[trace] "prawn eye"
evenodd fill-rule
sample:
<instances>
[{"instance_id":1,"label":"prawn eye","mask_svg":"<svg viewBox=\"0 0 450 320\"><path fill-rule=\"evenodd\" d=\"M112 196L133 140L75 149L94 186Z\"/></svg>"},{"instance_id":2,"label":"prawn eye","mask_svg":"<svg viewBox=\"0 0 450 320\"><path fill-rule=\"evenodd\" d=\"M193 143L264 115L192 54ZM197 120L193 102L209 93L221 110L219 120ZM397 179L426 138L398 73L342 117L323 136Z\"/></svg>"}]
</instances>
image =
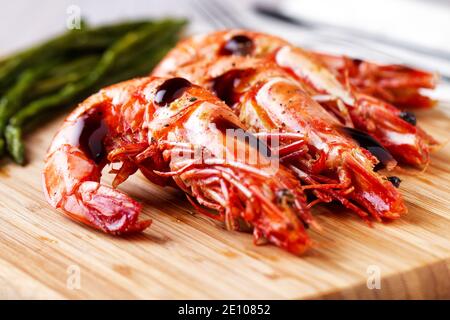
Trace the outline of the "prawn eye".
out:
<instances>
[{"instance_id":1,"label":"prawn eye","mask_svg":"<svg viewBox=\"0 0 450 320\"><path fill-rule=\"evenodd\" d=\"M236 35L230 39L225 43L220 51L221 55L237 55L241 56L250 55L254 49L254 45L252 39L244 35Z\"/></svg>"},{"instance_id":2,"label":"prawn eye","mask_svg":"<svg viewBox=\"0 0 450 320\"><path fill-rule=\"evenodd\" d=\"M189 81L183 78L178 77L172 78L167 80L159 86L156 92L154 101L157 105L161 106L165 106L169 104L178 98L182 96L185 91L193 85Z\"/></svg>"},{"instance_id":3,"label":"prawn eye","mask_svg":"<svg viewBox=\"0 0 450 320\"><path fill-rule=\"evenodd\" d=\"M353 58L355 59L352 59L352 62L357 66L361 65L363 61L363 60L357 58Z\"/></svg>"},{"instance_id":4,"label":"prawn eye","mask_svg":"<svg viewBox=\"0 0 450 320\"><path fill-rule=\"evenodd\" d=\"M243 75L245 71L232 69L221 75L213 79L212 88L213 91L219 99L223 100L227 105L231 107L235 104L236 100L234 89L235 91L235 86Z\"/></svg>"},{"instance_id":5,"label":"prawn eye","mask_svg":"<svg viewBox=\"0 0 450 320\"><path fill-rule=\"evenodd\" d=\"M394 187L399 188L401 181L401 179L399 177L395 176L389 176L391 177L386 177L388 178L386 179L392 183Z\"/></svg>"},{"instance_id":6,"label":"prawn eye","mask_svg":"<svg viewBox=\"0 0 450 320\"><path fill-rule=\"evenodd\" d=\"M233 107L236 102L238 102L239 96L235 89L240 83L242 79L252 75L255 69L232 69L228 71L223 74L218 76L212 80L212 90L217 97L225 102L229 107Z\"/></svg>"},{"instance_id":7,"label":"prawn eye","mask_svg":"<svg viewBox=\"0 0 450 320\"><path fill-rule=\"evenodd\" d=\"M351 138L359 144L359 146L367 150L379 160L379 163L375 166L374 171L388 167L392 165L392 163L396 163L392 155L376 140L372 137L366 133L353 128L347 127L341 127L341 131L348 135Z\"/></svg>"},{"instance_id":8,"label":"prawn eye","mask_svg":"<svg viewBox=\"0 0 450 320\"><path fill-rule=\"evenodd\" d=\"M417 119L416 121L416 116L411 112L406 111L402 111L399 116L405 121L409 123L414 126L416 125Z\"/></svg>"}]
</instances>

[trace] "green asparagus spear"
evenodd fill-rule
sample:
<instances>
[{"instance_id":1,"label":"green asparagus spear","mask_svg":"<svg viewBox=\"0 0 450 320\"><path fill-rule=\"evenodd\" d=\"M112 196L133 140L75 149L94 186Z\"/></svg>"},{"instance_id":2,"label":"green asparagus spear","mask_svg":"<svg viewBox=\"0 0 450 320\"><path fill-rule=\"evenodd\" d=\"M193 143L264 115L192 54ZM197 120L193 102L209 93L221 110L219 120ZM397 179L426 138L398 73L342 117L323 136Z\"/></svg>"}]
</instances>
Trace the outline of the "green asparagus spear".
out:
<instances>
[{"instance_id":1,"label":"green asparagus spear","mask_svg":"<svg viewBox=\"0 0 450 320\"><path fill-rule=\"evenodd\" d=\"M102 87L116 83L124 80L129 79L140 76L145 76L149 74L149 73L164 56L170 49L174 45L162 47L160 51L152 55L148 55L139 57L129 69L125 69L112 75L108 77L101 83L100 87Z\"/></svg>"},{"instance_id":2,"label":"green asparagus spear","mask_svg":"<svg viewBox=\"0 0 450 320\"><path fill-rule=\"evenodd\" d=\"M68 52L98 49L103 50L108 47L123 35L138 28L154 24L153 22L145 21L138 21L136 22L127 22L119 24L106 26L95 28L91 28L85 27L79 30L75 29L67 32L62 35L40 45L21 52L5 59L0 64L0 89L4 88L8 85L14 82L14 80L22 71L31 66Z\"/></svg>"},{"instance_id":3,"label":"green asparagus spear","mask_svg":"<svg viewBox=\"0 0 450 320\"><path fill-rule=\"evenodd\" d=\"M20 105L20 101L25 89L29 87L29 84L33 82L34 78L34 74L30 71L24 73L15 86L0 100L0 114L8 112L17 108L17 105ZM0 158L4 154L5 144L4 138L0 136ZM0 121L0 132L3 132L8 119L5 115L4 121Z\"/></svg>"},{"instance_id":4,"label":"green asparagus spear","mask_svg":"<svg viewBox=\"0 0 450 320\"><path fill-rule=\"evenodd\" d=\"M34 99L44 94L56 91L56 89L60 88L69 83L77 81L85 77L88 72L92 70L99 59L97 56L87 56L65 65L58 66L52 70L48 76L48 79L40 80L32 89L29 95ZM167 50L155 48L157 45L154 40L153 42L149 42L151 46L146 45L142 46L145 50L134 50L128 54L121 56L110 72L108 72L108 77L119 81L125 79L124 77L117 77L116 73L121 72L121 68L124 68L126 73L130 75L130 77L147 74L148 72L155 64L149 64L148 69L141 72L134 71L135 66L135 61L139 59L144 60L151 60L152 53L160 51L164 54ZM171 46L174 45L178 38L174 34L170 34L167 38L167 32L157 39L162 47L165 42ZM175 25L178 30L179 26Z\"/></svg>"},{"instance_id":5,"label":"green asparagus spear","mask_svg":"<svg viewBox=\"0 0 450 320\"><path fill-rule=\"evenodd\" d=\"M39 67L25 70L19 77L16 83L0 100L0 157L4 154L5 148L5 142L3 134L10 117L18 111L26 103L43 95L56 91L69 83L75 82L86 76L95 66L99 59L99 56L86 56L69 63L59 64L58 60L52 61ZM46 79L39 79L42 77L46 77Z\"/></svg>"},{"instance_id":6,"label":"green asparagus spear","mask_svg":"<svg viewBox=\"0 0 450 320\"><path fill-rule=\"evenodd\" d=\"M67 85L57 93L32 102L11 118L10 122L5 131L5 136L8 146L8 150L16 162L22 164L24 163L24 148L22 140L22 126L32 117L56 106L67 104L74 100L78 96L97 84L101 83L102 79L114 66L119 59L121 55L130 53L135 49L144 44L153 43L154 46L163 45L158 39L165 38L160 36L166 34L178 33L185 23L185 21L172 21L168 20L151 26L144 26L137 31L128 33L120 39L109 49L105 52L97 65L87 77L75 83L71 83Z\"/></svg>"},{"instance_id":7,"label":"green asparagus spear","mask_svg":"<svg viewBox=\"0 0 450 320\"><path fill-rule=\"evenodd\" d=\"M52 62L42 66L24 71L19 78L17 82L0 100L0 132L3 132L7 124L10 117L20 108L26 94L35 81L37 79L50 68L56 64L56 61L52 61ZM0 136L0 157L4 152L4 140L2 136Z\"/></svg>"},{"instance_id":8,"label":"green asparagus spear","mask_svg":"<svg viewBox=\"0 0 450 320\"><path fill-rule=\"evenodd\" d=\"M31 99L35 100L43 96L56 92L68 84L76 82L86 77L95 67L100 59L100 55L89 55L87 56L83 56L71 62L57 66L51 70L44 78L37 81L31 89L29 96Z\"/></svg>"}]
</instances>

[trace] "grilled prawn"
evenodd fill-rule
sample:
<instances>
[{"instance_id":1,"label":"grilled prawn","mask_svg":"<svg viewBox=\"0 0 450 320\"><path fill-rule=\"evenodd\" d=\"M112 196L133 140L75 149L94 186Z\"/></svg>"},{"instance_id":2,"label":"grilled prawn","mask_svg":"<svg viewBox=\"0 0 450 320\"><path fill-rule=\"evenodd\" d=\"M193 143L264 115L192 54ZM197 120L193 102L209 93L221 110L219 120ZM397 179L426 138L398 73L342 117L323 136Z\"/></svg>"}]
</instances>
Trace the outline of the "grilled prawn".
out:
<instances>
[{"instance_id":1,"label":"grilled prawn","mask_svg":"<svg viewBox=\"0 0 450 320\"><path fill-rule=\"evenodd\" d=\"M169 62L163 61L162 66L156 70L156 74L176 75L186 77L191 81L212 90L238 114L241 121L258 135L268 137L278 137L284 143L278 151L283 163L290 167L300 180L305 183L304 189L312 189L317 197L317 202L339 201L346 207L352 210L367 220L370 215L377 220L388 219L396 219L407 211L401 196L391 183L384 176L377 174L374 170L375 165L382 165L391 168L396 162L389 153L376 141L360 131L350 128L343 127L337 119L311 98L306 89L292 75L271 60L232 55L218 58L212 61L206 59L169 70ZM350 137L356 138L379 157L378 159L365 149L359 147ZM174 56L173 51L169 58Z\"/></svg>"},{"instance_id":2,"label":"grilled prawn","mask_svg":"<svg viewBox=\"0 0 450 320\"><path fill-rule=\"evenodd\" d=\"M434 89L438 78L436 74L400 65L382 65L358 59L354 59L344 56L337 56L323 53L313 52L312 54L318 58L327 68L334 72L338 79L343 83L350 81L351 85L357 88L363 93L373 96L392 104L400 108L429 108L436 104L434 100L421 93L421 89Z\"/></svg>"},{"instance_id":3,"label":"grilled prawn","mask_svg":"<svg viewBox=\"0 0 450 320\"><path fill-rule=\"evenodd\" d=\"M238 130L242 128L242 124L226 105L209 92L181 78L168 79L149 77L123 82L106 88L82 102L67 118L51 144L46 158L43 176L45 194L49 203L73 219L108 233L119 234L141 231L150 225L150 220L139 221L141 204L115 188L138 170L153 183L164 186L176 186L185 192L190 201L202 212L225 223L228 229L252 228L256 240L265 240L294 253L302 253L311 244L303 226L313 223L299 182L289 170L281 166L276 170L263 161L248 161L249 156L256 153L261 157L261 151L249 140L256 141L255 136L249 136L244 139L228 135L228 130ZM120 168L112 169L115 176L112 187L100 184L101 171L108 164L120 164Z\"/></svg>"},{"instance_id":4,"label":"grilled prawn","mask_svg":"<svg viewBox=\"0 0 450 320\"><path fill-rule=\"evenodd\" d=\"M416 125L415 117L410 113L402 112L388 103L380 100L365 93L357 88L343 84L321 61L316 55L294 46L279 38L265 34L241 30L230 30L212 33L204 36L195 36L182 42L168 54L166 58L156 69L155 74L162 74L197 61L204 60L214 61L223 56L249 56L271 60L284 69L301 84L303 88L342 123L349 127L353 127L367 133L376 139L394 155L396 159L404 163L415 166L425 166L429 161L430 148L437 142ZM396 92L398 97L404 91L400 85Z\"/></svg>"}]
</instances>

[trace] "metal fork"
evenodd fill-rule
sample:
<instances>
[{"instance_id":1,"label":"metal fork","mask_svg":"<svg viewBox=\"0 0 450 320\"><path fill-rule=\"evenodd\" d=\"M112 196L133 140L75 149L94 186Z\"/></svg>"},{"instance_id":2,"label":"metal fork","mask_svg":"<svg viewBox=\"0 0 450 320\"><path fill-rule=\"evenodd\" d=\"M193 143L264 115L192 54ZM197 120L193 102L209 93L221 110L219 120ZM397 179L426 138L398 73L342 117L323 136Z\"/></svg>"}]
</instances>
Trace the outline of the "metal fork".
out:
<instances>
[{"instance_id":1,"label":"metal fork","mask_svg":"<svg viewBox=\"0 0 450 320\"><path fill-rule=\"evenodd\" d=\"M247 28L235 18L234 18L233 14L227 6L223 6L221 3L214 0L194 0L193 3L196 7L202 16L206 18L210 23L214 27L219 29L230 28Z\"/></svg>"},{"instance_id":2,"label":"metal fork","mask_svg":"<svg viewBox=\"0 0 450 320\"><path fill-rule=\"evenodd\" d=\"M238 11L233 11L227 6L216 0L194 0L194 3L199 11L203 12L203 16L209 20L213 27L221 29L226 28L240 28L245 29L251 27L241 22L244 20ZM375 52L386 58L394 59L395 57L379 50L366 47L362 48L361 45L355 45L355 43L344 39L328 37L312 31L304 31L310 34L319 42L327 43L331 42L341 46L342 44L360 49L370 49L372 53Z\"/></svg>"},{"instance_id":3,"label":"metal fork","mask_svg":"<svg viewBox=\"0 0 450 320\"><path fill-rule=\"evenodd\" d=\"M376 43L369 43L358 41L352 38L350 39L343 35L331 35L322 34L320 30L309 30L303 29L306 34L310 35L313 40L317 43L328 44L332 44L338 46L343 46L358 52L360 56L371 56L378 55L380 59L398 63L407 63L417 67L432 70L441 69L443 80L450 80L450 75L443 71L439 60L431 59L426 60L418 57L414 58L405 58L398 54L394 54L378 48ZM194 3L198 10L210 23L214 28L222 29L227 28L240 28L244 29L248 28L252 29L252 26L246 25L243 21L245 20L239 10L231 10L228 4L224 4L220 1L216 0L194 0ZM305 43L300 44L296 44L305 46Z\"/></svg>"}]
</instances>

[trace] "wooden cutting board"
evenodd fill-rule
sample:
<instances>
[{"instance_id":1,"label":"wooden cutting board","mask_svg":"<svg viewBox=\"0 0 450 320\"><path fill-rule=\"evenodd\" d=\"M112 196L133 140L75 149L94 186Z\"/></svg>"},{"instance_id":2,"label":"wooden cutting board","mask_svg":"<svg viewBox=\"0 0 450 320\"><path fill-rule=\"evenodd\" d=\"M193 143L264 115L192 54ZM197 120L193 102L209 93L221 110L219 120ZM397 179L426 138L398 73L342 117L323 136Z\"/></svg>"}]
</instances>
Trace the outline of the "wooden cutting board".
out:
<instances>
[{"instance_id":1,"label":"wooden cutting board","mask_svg":"<svg viewBox=\"0 0 450 320\"><path fill-rule=\"evenodd\" d=\"M310 232L318 245L301 258L272 246L253 246L251 235L223 230L222 226L198 214L193 214L193 210L180 192L151 185L140 175L134 176L120 188L144 203L144 216L154 219L153 226L142 234L121 238L109 236L82 226L68 219L49 206L44 199L41 189L41 173L44 154L55 131L62 122L60 118L40 129L28 138L29 165L23 168L7 162L0 168L0 298L263 298L273 299L286 298L450 298L450 148L447 144L433 155L431 164L424 174L394 173L403 179L401 189L409 209L409 214L399 221L369 227L351 213L331 208L322 207L315 213L324 230L321 234ZM418 113L420 124L442 142L449 140L450 119L448 114L450 107L441 105L436 109Z\"/></svg>"}]
</instances>

